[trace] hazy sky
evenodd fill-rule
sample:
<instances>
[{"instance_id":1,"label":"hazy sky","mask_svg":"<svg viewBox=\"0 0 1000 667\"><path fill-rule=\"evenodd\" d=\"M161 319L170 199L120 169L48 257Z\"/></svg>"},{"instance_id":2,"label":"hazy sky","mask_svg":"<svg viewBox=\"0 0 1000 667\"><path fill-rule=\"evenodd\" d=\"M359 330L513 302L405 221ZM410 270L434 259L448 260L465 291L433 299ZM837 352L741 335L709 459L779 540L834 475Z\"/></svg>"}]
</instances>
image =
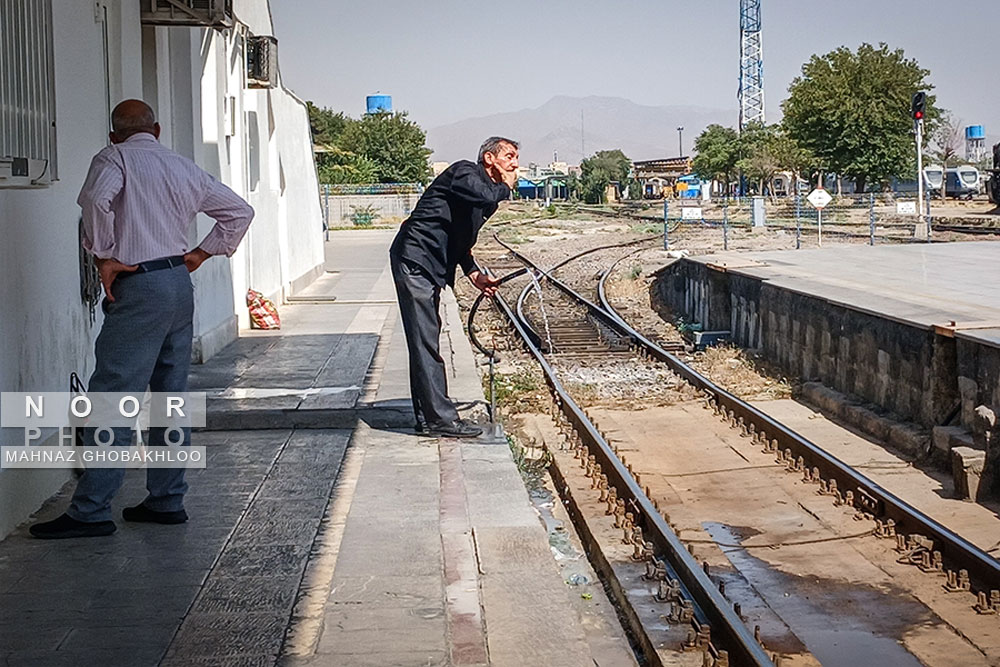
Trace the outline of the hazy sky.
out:
<instances>
[{"instance_id":1,"label":"hazy sky","mask_svg":"<svg viewBox=\"0 0 1000 667\"><path fill-rule=\"evenodd\" d=\"M395 110L406 110L425 128L476 116L539 106L556 94L620 96L647 105L686 105L735 110L738 79L739 0L609 0L602 2L567 0L480 2L473 0L372 0L363 3L338 0L271 0L283 79L300 97L356 116L363 112L365 96L378 91L392 95ZM770 120L774 118L790 82L810 55L860 43L885 41L928 69L941 105L952 110L964 124L983 124L990 135L1000 134L1000 0L825 0L763 0L766 102Z\"/></svg>"}]
</instances>

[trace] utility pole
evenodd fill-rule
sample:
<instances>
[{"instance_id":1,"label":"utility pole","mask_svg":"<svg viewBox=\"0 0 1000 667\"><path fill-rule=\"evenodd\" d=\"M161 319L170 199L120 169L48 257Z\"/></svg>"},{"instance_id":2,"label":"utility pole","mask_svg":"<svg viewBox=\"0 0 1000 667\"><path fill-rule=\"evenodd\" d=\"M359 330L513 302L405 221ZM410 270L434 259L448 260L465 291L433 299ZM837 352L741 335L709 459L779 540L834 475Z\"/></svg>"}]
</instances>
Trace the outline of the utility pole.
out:
<instances>
[{"instance_id":1,"label":"utility pole","mask_svg":"<svg viewBox=\"0 0 1000 667\"><path fill-rule=\"evenodd\" d=\"M679 134L679 157L684 157L683 142L683 133L684 127L680 125L677 129Z\"/></svg>"}]
</instances>

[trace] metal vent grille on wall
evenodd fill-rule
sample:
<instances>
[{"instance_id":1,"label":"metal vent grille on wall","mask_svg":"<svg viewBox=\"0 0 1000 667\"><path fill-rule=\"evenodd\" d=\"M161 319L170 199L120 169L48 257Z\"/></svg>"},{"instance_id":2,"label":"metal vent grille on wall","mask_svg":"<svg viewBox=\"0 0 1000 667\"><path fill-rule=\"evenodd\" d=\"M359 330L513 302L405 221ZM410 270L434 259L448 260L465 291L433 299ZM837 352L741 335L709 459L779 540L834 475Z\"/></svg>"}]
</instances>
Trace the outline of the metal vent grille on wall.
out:
<instances>
[{"instance_id":1,"label":"metal vent grille on wall","mask_svg":"<svg viewBox=\"0 0 1000 667\"><path fill-rule=\"evenodd\" d=\"M57 178L55 127L56 114L51 0L0 0L0 187L29 187L46 185Z\"/></svg>"},{"instance_id":2,"label":"metal vent grille on wall","mask_svg":"<svg viewBox=\"0 0 1000 667\"><path fill-rule=\"evenodd\" d=\"M272 36L250 36L247 42L247 84L249 88L277 88L278 80L277 51L277 39Z\"/></svg>"},{"instance_id":3,"label":"metal vent grille on wall","mask_svg":"<svg viewBox=\"0 0 1000 667\"><path fill-rule=\"evenodd\" d=\"M218 28L230 28L235 24L231 0L141 0L141 23L150 25L192 26Z\"/></svg>"}]
</instances>

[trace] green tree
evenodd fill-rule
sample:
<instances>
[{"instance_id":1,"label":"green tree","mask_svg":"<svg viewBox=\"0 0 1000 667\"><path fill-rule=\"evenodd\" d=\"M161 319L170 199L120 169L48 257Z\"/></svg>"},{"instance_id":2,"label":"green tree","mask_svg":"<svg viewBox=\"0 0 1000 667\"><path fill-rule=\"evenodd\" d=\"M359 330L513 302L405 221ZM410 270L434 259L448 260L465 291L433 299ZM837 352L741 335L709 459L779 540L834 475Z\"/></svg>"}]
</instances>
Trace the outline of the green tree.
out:
<instances>
[{"instance_id":1,"label":"green tree","mask_svg":"<svg viewBox=\"0 0 1000 667\"><path fill-rule=\"evenodd\" d=\"M883 42L877 47L864 43L855 52L844 46L822 56L814 55L802 68L802 74L791 82L788 99L783 103L784 123L791 137L815 155L826 169L855 180L857 191L862 192L869 182L884 184L894 177L905 177L915 171L910 106L912 95L919 90L929 90L933 88L926 80L929 73L914 60L907 59L901 49L892 50ZM928 95L927 116L933 124L938 115L933 96Z\"/></svg>"},{"instance_id":2,"label":"green tree","mask_svg":"<svg viewBox=\"0 0 1000 667\"><path fill-rule=\"evenodd\" d=\"M432 173L428 161L431 152L425 145L426 133L415 123L408 118L406 112L383 112L367 114L357 121L352 122L345 128L338 141L339 146L344 150L370 160L375 164L377 181L382 183L399 182L414 182L427 183Z\"/></svg>"},{"instance_id":3,"label":"green tree","mask_svg":"<svg viewBox=\"0 0 1000 667\"><path fill-rule=\"evenodd\" d=\"M575 173L568 173L565 178L567 197L570 200L578 199L581 197L580 190L580 180Z\"/></svg>"},{"instance_id":4,"label":"green tree","mask_svg":"<svg viewBox=\"0 0 1000 667\"><path fill-rule=\"evenodd\" d=\"M778 172L790 172L796 181L802 174L811 175L815 161L814 156L804 148L780 125L765 126L760 124L752 124L744 128L740 138L740 149L741 159L736 164L748 179L757 184L757 193L763 194Z\"/></svg>"},{"instance_id":5,"label":"green tree","mask_svg":"<svg viewBox=\"0 0 1000 667\"><path fill-rule=\"evenodd\" d=\"M328 184L369 184L378 182L378 166L369 158L345 151L335 146L316 154L316 159L319 181Z\"/></svg>"},{"instance_id":6,"label":"green tree","mask_svg":"<svg viewBox=\"0 0 1000 667\"><path fill-rule=\"evenodd\" d=\"M756 192L762 195L767 192L767 186L772 180L775 174L783 168L779 163L774 149L778 139L778 127L774 125L768 126L755 122L744 127L739 138L739 150L740 158L737 163L737 167L751 183L757 184Z\"/></svg>"},{"instance_id":7,"label":"green tree","mask_svg":"<svg viewBox=\"0 0 1000 667\"><path fill-rule=\"evenodd\" d=\"M419 126L408 119L406 113L383 112L364 116L359 120L350 118L343 113L317 107L311 102L306 102L320 182L332 184L355 184L401 182L428 182L431 172L428 161L431 151L424 146L425 133Z\"/></svg>"},{"instance_id":8,"label":"green tree","mask_svg":"<svg viewBox=\"0 0 1000 667\"><path fill-rule=\"evenodd\" d=\"M735 178L737 171L737 163L740 158L739 135L736 130L714 124L709 126L695 139L694 147L696 154L692 162L693 171L700 179L708 181L715 180L726 185L726 192L728 197L728 186Z\"/></svg>"},{"instance_id":9,"label":"green tree","mask_svg":"<svg viewBox=\"0 0 1000 667\"><path fill-rule=\"evenodd\" d=\"M631 160L619 149L608 151L599 151L594 155L581 162L580 192L584 200L588 203L605 203L606 188L610 183L615 182L625 185L631 170Z\"/></svg>"},{"instance_id":10,"label":"green tree","mask_svg":"<svg viewBox=\"0 0 1000 667\"><path fill-rule=\"evenodd\" d=\"M809 181L818 168L817 160L813 153L804 147L797 141L782 127L773 139L770 149L776 161L780 165L781 170L791 172L793 179L789 194L795 194L799 179L806 177Z\"/></svg>"},{"instance_id":11,"label":"green tree","mask_svg":"<svg viewBox=\"0 0 1000 667\"><path fill-rule=\"evenodd\" d=\"M344 129L353 121L341 112L335 112L330 109L316 107L310 100L306 104L314 146L327 148L335 146Z\"/></svg>"}]
</instances>

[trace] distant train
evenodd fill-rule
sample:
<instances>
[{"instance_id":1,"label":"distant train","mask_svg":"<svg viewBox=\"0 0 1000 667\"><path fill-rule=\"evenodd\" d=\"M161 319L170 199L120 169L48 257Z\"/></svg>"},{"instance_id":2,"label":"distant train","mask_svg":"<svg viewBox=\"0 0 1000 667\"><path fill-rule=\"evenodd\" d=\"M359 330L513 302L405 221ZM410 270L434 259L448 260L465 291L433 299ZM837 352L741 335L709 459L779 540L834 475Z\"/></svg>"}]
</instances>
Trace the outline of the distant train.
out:
<instances>
[{"instance_id":1,"label":"distant train","mask_svg":"<svg viewBox=\"0 0 1000 667\"><path fill-rule=\"evenodd\" d=\"M929 166L924 168L924 184L931 196L940 196L942 180L946 178L945 192L948 197L971 199L980 192L980 174L977 168L970 165L965 165L960 167L950 168L945 171L939 166Z\"/></svg>"}]
</instances>

